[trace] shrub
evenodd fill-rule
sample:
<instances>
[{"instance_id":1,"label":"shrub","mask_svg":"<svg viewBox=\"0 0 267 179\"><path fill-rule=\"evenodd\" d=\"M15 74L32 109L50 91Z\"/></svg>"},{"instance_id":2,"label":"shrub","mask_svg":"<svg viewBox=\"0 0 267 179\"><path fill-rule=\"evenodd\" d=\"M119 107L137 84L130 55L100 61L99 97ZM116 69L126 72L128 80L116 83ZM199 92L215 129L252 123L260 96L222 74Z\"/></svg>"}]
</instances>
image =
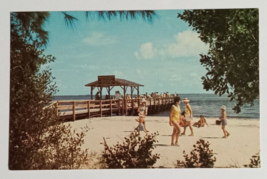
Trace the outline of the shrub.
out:
<instances>
[{"instance_id":1,"label":"shrub","mask_svg":"<svg viewBox=\"0 0 267 179\"><path fill-rule=\"evenodd\" d=\"M252 168L260 168L261 166L260 153L259 152L255 154L255 156L254 154L250 160L250 164L243 165L245 166L243 167Z\"/></svg>"},{"instance_id":2,"label":"shrub","mask_svg":"<svg viewBox=\"0 0 267 179\"><path fill-rule=\"evenodd\" d=\"M178 160L176 166L178 168L184 167L187 168L213 168L214 166L214 162L216 161L216 157L212 158L213 156L213 151L209 149L209 145L210 145L208 141L206 142L202 139L201 139L195 143L198 145L193 145L194 149L189 153L191 154L190 156L187 154L184 155L185 161L182 161Z\"/></svg>"},{"instance_id":3,"label":"shrub","mask_svg":"<svg viewBox=\"0 0 267 179\"><path fill-rule=\"evenodd\" d=\"M87 126L82 128L82 132L76 132L76 129L72 130L71 125L61 125L57 127L56 131L53 126L54 132L49 133L49 135L45 136L43 140L47 143L43 148L38 150L33 157L34 161L32 169L77 169L88 160L88 149L82 150L81 147L84 142L85 133L89 130Z\"/></svg>"},{"instance_id":4,"label":"shrub","mask_svg":"<svg viewBox=\"0 0 267 179\"><path fill-rule=\"evenodd\" d=\"M107 165L107 168L151 168L156 162L158 158L159 160L159 154L156 154L152 155L152 151L155 147L153 144L158 141L154 138L158 135L160 134L156 133L146 136L143 138L140 137L137 132L133 132L135 133L131 133L129 137L125 137L125 141L121 144L117 143L114 147L109 147L106 142L104 137L104 147L105 147L104 151L102 155Z\"/></svg>"}]
</instances>

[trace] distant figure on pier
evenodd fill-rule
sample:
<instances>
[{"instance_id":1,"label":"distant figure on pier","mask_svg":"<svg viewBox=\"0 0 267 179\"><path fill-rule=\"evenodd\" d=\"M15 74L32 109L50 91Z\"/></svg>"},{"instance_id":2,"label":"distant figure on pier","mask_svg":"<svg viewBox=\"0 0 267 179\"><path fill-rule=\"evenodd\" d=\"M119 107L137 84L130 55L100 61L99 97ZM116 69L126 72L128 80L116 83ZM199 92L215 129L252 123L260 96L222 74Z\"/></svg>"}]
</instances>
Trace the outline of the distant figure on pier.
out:
<instances>
[{"instance_id":1,"label":"distant figure on pier","mask_svg":"<svg viewBox=\"0 0 267 179\"><path fill-rule=\"evenodd\" d=\"M106 94L105 99L109 99L109 96L107 95Z\"/></svg>"},{"instance_id":2,"label":"distant figure on pier","mask_svg":"<svg viewBox=\"0 0 267 179\"><path fill-rule=\"evenodd\" d=\"M122 97L122 96L119 91L116 91L115 94L115 99L121 99Z\"/></svg>"},{"instance_id":3,"label":"distant figure on pier","mask_svg":"<svg viewBox=\"0 0 267 179\"><path fill-rule=\"evenodd\" d=\"M95 96L96 101L97 100L98 100L102 99L100 97L100 91L98 91Z\"/></svg>"}]
</instances>

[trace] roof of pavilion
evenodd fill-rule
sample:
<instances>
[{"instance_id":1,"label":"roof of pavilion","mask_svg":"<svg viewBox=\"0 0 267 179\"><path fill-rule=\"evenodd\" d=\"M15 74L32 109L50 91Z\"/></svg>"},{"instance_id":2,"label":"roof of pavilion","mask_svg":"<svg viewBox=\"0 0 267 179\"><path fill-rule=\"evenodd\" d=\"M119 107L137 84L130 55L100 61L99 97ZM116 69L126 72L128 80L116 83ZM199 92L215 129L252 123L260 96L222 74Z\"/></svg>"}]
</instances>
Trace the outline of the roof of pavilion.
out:
<instances>
[{"instance_id":1,"label":"roof of pavilion","mask_svg":"<svg viewBox=\"0 0 267 179\"><path fill-rule=\"evenodd\" d=\"M140 86L145 86L141 84L140 84L130 81L123 79L115 78L115 81L112 83L106 82L108 83L102 83L100 84L98 80L87 84L84 86L93 87L102 87L117 86L130 86L135 87Z\"/></svg>"}]
</instances>

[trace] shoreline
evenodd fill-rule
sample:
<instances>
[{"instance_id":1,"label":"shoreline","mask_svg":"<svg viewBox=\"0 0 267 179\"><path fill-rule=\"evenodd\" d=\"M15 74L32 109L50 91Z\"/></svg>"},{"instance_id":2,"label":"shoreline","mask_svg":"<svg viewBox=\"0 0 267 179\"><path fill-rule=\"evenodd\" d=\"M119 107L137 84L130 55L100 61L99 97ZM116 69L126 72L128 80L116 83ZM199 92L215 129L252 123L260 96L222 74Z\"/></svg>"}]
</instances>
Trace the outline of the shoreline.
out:
<instances>
[{"instance_id":1,"label":"shoreline","mask_svg":"<svg viewBox=\"0 0 267 179\"><path fill-rule=\"evenodd\" d=\"M202 139L210 143L210 148L214 153L214 157L216 157L215 167L221 168L222 167L230 167L230 165L243 168L243 164L250 164L250 158L256 153L260 151L260 119L236 119L232 118L228 119L228 124L226 128L231 135L226 139L222 139L223 133L220 125L215 125L215 121L218 118L206 118L209 127L205 126L200 128L193 127L194 132L194 136L189 137L190 131L189 127L186 130L186 136L179 136L179 147L170 145L172 131L172 127L168 123L169 119L165 116L147 116L145 119L147 128L150 134L159 131L159 136L157 136L158 143L155 143L156 148L152 152L160 154L160 159L158 159L154 166L156 168L173 168L177 160L181 160L184 161L183 152L184 150L187 155L193 150L193 146L197 140ZM82 127L87 125L90 129L86 134L85 142L82 148L89 148L89 153L96 152L99 156L104 149L103 142L103 136L106 139L109 146L115 145L117 142L122 143L125 137L131 133L138 124L135 120L138 116L115 116L111 117L108 117L84 119L73 122L66 122L66 124L70 124L73 128L78 130ZM198 121L200 119L194 117L193 123ZM145 136L145 133L141 131L141 136ZM180 131L184 131L182 127Z\"/></svg>"}]
</instances>

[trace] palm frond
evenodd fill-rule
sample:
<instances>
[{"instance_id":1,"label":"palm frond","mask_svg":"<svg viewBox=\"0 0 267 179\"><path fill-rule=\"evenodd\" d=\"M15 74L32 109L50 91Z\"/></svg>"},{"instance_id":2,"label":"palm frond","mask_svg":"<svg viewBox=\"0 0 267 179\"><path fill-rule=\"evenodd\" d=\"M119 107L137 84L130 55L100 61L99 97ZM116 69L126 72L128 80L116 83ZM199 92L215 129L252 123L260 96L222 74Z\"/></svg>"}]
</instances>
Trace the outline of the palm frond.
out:
<instances>
[{"instance_id":1,"label":"palm frond","mask_svg":"<svg viewBox=\"0 0 267 179\"><path fill-rule=\"evenodd\" d=\"M77 21L79 20L75 17L68 14L64 11L62 12L64 16L65 24L69 27L74 28L75 26L75 19Z\"/></svg>"},{"instance_id":2,"label":"palm frond","mask_svg":"<svg viewBox=\"0 0 267 179\"><path fill-rule=\"evenodd\" d=\"M92 18L92 14L95 13L96 13L99 20L106 20L106 19L110 20L114 18L119 17L121 20L126 19L126 20L131 19L136 19L139 17L140 17L144 20L150 22L152 22L154 17L156 16L156 13L153 11L99 11L95 12L91 11L86 11L85 13L86 19Z\"/></svg>"}]
</instances>

